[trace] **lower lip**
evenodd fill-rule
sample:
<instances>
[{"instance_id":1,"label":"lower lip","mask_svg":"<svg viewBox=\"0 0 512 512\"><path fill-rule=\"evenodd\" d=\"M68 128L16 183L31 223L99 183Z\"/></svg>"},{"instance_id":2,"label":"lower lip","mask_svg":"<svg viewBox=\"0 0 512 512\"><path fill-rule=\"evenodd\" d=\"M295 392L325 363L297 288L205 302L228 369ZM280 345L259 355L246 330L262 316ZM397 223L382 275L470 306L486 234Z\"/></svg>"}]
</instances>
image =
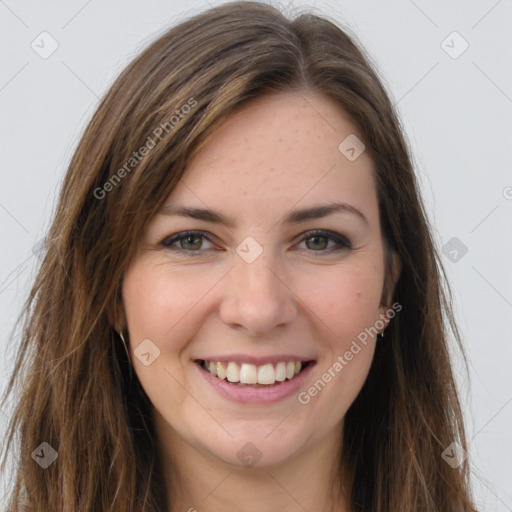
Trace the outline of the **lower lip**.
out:
<instances>
[{"instance_id":1,"label":"lower lip","mask_svg":"<svg viewBox=\"0 0 512 512\"><path fill-rule=\"evenodd\" d=\"M246 386L240 386L236 384L232 384L225 380L215 377L198 363L193 363L203 377L219 394L228 399L240 403L275 403L296 394L304 383L316 362L311 361L305 369L292 379L283 381L278 384L271 386L258 388Z\"/></svg>"}]
</instances>

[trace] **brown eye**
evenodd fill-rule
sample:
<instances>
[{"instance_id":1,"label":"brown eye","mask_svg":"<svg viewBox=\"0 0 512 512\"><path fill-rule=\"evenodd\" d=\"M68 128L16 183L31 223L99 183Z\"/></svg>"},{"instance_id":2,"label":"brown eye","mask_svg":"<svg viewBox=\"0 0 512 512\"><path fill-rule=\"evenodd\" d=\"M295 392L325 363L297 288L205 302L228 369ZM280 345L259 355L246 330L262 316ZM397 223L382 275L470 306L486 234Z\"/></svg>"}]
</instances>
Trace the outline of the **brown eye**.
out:
<instances>
[{"instance_id":1,"label":"brown eye","mask_svg":"<svg viewBox=\"0 0 512 512\"><path fill-rule=\"evenodd\" d=\"M327 237L321 236L315 236L309 238L305 240L307 245L309 249L315 250L318 249L322 250L327 248L328 242L328 241ZM308 246L308 242L312 242L309 244Z\"/></svg>"},{"instance_id":2,"label":"brown eye","mask_svg":"<svg viewBox=\"0 0 512 512\"><path fill-rule=\"evenodd\" d=\"M180 240L180 244L183 249L198 249L201 247L202 243L202 239L200 236L194 235L188 235Z\"/></svg>"},{"instance_id":3,"label":"brown eye","mask_svg":"<svg viewBox=\"0 0 512 512\"><path fill-rule=\"evenodd\" d=\"M200 232L182 232L165 239L160 243L163 248L172 252L179 252L200 253L207 249L211 249L213 247L204 246L205 241L211 244L206 235Z\"/></svg>"},{"instance_id":4,"label":"brown eye","mask_svg":"<svg viewBox=\"0 0 512 512\"><path fill-rule=\"evenodd\" d=\"M350 250L351 246L350 242L342 236L332 232L317 230L318 231L307 232L300 241L305 243L307 250L321 254L329 254L332 252L338 252L344 250ZM329 242L333 242L333 244L329 247Z\"/></svg>"}]
</instances>

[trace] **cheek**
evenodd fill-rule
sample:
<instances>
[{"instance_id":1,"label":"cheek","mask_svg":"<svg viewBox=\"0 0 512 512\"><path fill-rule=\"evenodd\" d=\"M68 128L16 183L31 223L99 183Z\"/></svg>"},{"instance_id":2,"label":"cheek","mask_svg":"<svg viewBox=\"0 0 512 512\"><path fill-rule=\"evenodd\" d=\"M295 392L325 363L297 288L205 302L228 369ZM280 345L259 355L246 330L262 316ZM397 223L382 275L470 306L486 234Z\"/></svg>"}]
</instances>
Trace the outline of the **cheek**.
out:
<instances>
[{"instance_id":1,"label":"cheek","mask_svg":"<svg viewBox=\"0 0 512 512\"><path fill-rule=\"evenodd\" d=\"M193 313L194 308L215 282L205 274L199 280L196 275L185 270L178 272L173 271L169 265L161 264L157 266L149 265L138 265L126 273L123 285L123 299L130 332L136 337L147 337L162 341L168 339L167 333L171 330L187 324L182 319Z\"/></svg>"},{"instance_id":2,"label":"cheek","mask_svg":"<svg viewBox=\"0 0 512 512\"><path fill-rule=\"evenodd\" d=\"M381 291L380 278L374 268L350 267L343 268L339 267L321 275L311 276L301 282L301 296L305 298L304 302L308 307L322 322L332 342L343 347L345 341L355 337L366 328L372 325L378 317L378 310Z\"/></svg>"},{"instance_id":3,"label":"cheek","mask_svg":"<svg viewBox=\"0 0 512 512\"><path fill-rule=\"evenodd\" d=\"M139 262L126 272L123 282L122 293L130 339L130 345L134 370L152 404L160 411L171 410L177 407L186 400L186 393L180 383L186 382L186 373L184 367L185 358L182 358L182 350L193 336L197 323L193 320L199 309L194 307L211 286L210 279L197 279L186 272L176 272L167 264L145 264ZM154 348L150 344L151 362L147 367L143 361L138 359L137 348L144 340L150 340L159 350L158 356L154 357Z\"/></svg>"},{"instance_id":4,"label":"cheek","mask_svg":"<svg viewBox=\"0 0 512 512\"><path fill-rule=\"evenodd\" d=\"M309 388L303 390L299 398L301 404L309 404L311 414L316 417L316 421L326 429L333 428L344 416L363 386L371 366L376 340L366 332L378 318L378 311L380 295L380 277L374 269L351 266L339 267L315 282L315 293L310 293L307 305L317 319L319 342L323 344L324 355L319 362L316 376Z\"/></svg>"}]
</instances>

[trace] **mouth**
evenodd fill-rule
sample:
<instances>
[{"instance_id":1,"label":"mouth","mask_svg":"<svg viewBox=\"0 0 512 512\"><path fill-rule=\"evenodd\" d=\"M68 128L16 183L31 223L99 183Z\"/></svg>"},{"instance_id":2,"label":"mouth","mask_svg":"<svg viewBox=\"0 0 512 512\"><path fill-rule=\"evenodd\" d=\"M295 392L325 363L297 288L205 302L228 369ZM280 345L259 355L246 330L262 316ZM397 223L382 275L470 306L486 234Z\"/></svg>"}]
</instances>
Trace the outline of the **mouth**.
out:
<instances>
[{"instance_id":1,"label":"mouth","mask_svg":"<svg viewBox=\"0 0 512 512\"><path fill-rule=\"evenodd\" d=\"M251 388L273 388L294 380L308 368L314 364L315 360L305 361L280 361L276 363L266 363L261 365L257 365L249 363L241 363L233 361L213 361L201 359L194 360L194 362L216 379L235 386Z\"/></svg>"}]
</instances>

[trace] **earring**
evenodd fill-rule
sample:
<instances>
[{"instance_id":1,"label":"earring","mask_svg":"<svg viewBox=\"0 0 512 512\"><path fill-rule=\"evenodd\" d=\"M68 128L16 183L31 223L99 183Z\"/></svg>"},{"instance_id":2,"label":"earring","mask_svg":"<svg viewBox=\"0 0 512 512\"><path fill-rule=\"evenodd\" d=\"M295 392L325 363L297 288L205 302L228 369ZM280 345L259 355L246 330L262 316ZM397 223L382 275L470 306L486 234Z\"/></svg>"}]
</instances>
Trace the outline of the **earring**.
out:
<instances>
[{"instance_id":1,"label":"earring","mask_svg":"<svg viewBox=\"0 0 512 512\"><path fill-rule=\"evenodd\" d=\"M384 336L384 332L383 330L380 334L381 338L385 337Z\"/></svg>"}]
</instances>

